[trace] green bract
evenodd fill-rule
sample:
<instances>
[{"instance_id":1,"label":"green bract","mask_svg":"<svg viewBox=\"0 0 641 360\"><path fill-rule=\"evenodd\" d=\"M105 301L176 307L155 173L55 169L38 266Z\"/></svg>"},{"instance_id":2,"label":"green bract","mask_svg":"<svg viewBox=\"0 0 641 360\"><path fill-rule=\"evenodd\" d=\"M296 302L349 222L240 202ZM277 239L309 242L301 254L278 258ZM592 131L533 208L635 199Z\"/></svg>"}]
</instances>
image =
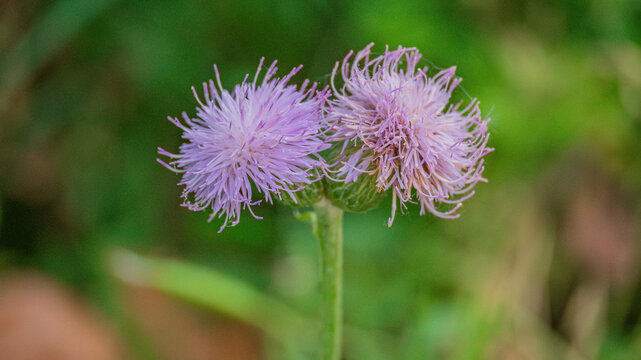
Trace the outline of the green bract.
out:
<instances>
[{"instance_id":1,"label":"green bract","mask_svg":"<svg viewBox=\"0 0 641 360\"><path fill-rule=\"evenodd\" d=\"M318 202L321 198L323 194L323 181L316 181L309 184L301 184L302 189L293 193L296 199L295 203L289 194L283 194L281 201L284 204L293 208L306 207L310 206Z\"/></svg>"},{"instance_id":2,"label":"green bract","mask_svg":"<svg viewBox=\"0 0 641 360\"><path fill-rule=\"evenodd\" d=\"M374 208L379 204L385 193L378 191L376 176L365 173L363 173L354 181L346 183L342 181L345 175L332 175L332 177L339 177L334 182L327 177L324 179L325 193L328 199L336 206L346 211L359 212L363 212ZM347 158L358 149L354 146L350 146L341 152L337 146L330 151L329 162L335 162L342 158Z\"/></svg>"}]
</instances>

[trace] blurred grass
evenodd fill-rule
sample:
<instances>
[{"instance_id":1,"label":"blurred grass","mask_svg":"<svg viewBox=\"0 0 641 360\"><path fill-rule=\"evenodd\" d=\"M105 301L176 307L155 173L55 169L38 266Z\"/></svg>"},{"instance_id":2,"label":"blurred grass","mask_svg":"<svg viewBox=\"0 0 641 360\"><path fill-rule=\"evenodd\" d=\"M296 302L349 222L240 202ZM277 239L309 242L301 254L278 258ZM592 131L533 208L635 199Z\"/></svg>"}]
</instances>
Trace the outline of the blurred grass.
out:
<instances>
[{"instance_id":1,"label":"blurred grass","mask_svg":"<svg viewBox=\"0 0 641 360\"><path fill-rule=\"evenodd\" d=\"M154 288L198 306L252 324L277 340L301 351L313 349L317 324L303 317L277 300L266 295L237 279L211 269L175 260L167 260L142 257L122 249L116 249L111 254L111 269L121 280L134 286L142 286Z\"/></svg>"},{"instance_id":2,"label":"blurred grass","mask_svg":"<svg viewBox=\"0 0 641 360\"><path fill-rule=\"evenodd\" d=\"M282 72L302 63L305 67L299 77L325 82L335 61L374 40L379 51L387 44L419 47L429 62L441 67L456 65L467 93L480 99L483 111L491 117L491 145L497 149L486 159L487 184L480 184L456 222L418 216L417 207L386 228L390 198L370 213L345 215L345 308L348 325L346 357L350 359L470 359L559 358L636 359L641 351L641 280L639 276L639 215L641 211L641 2L633 0L611 2L543 1L325 1L147 2L6 0L0 10L0 268L34 267L57 276L88 298L112 320L138 358L156 357L125 311L103 257L113 246L184 260L198 267L197 274L179 267L157 279L196 289L211 276L205 269L220 269L231 289L218 298L212 288L189 293L221 312L219 301L235 304L234 286L244 286L313 318L318 306L317 245L307 225L295 220L290 209L278 205L258 208L262 222L245 215L238 226L217 234L218 223L206 223L206 213L191 213L179 207L177 177L155 163L157 146L175 150L180 142L179 131L164 119L196 107L189 87L212 77L212 63L219 64L224 87L229 88L254 69L260 57L278 60ZM582 339L572 328L571 303L581 288L595 282L607 282L607 299L589 334L594 349L582 348ZM586 206L603 209L595 219L584 214L578 229L572 227L579 190L585 186L594 196ZM267 343L265 352L273 359L296 359L307 355ZM597 271L600 260L625 270L620 283ZM593 244L571 242L584 228L601 235ZM247 321L250 313L238 307L234 315ZM585 261L580 250L588 248L593 256ZM601 230L623 228L626 235Z\"/></svg>"},{"instance_id":3,"label":"blurred grass","mask_svg":"<svg viewBox=\"0 0 641 360\"><path fill-rule=\"evenodd\" d=\"M57 2L36 19L30 30L20 36L16 43L0 59L0 111L4 112L16 90L22 87L33 77L35 72L61 47L76 33L92 19L103 11L115 1L111 0L83 1L73 0L66 0Z\"/></svg>"}]
</instances>

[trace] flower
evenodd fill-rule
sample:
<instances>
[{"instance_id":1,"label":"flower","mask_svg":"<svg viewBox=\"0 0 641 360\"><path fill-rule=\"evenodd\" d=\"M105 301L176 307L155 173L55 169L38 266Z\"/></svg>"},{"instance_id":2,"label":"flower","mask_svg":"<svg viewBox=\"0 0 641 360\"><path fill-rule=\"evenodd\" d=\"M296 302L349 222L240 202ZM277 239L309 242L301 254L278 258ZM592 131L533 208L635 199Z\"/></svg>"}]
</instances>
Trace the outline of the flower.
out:
<instances>
[{"instance_id":1,"label":"flower","mask_svg":"<svg viewBox=\"0 0 641 360\"><path fill-rule=\"evenodd\" d=\"M264 58L260 62L252 82L248 82L249 73L240 85L236 85L230 93L222 87L217 67L214 65L217 84L212 80L203 84L204 103L193 89L198 105L195 119L183 113L184 124L177 118L168 117L170 121L182 130L185 143L180 146L179 154L172 154L159 147L158 153L173 160L168 163L158 160L162 164L174 172L182 174L180 185L184 185L183 198L185 208L196 211L211 207L210 221L216 216L225 218L221 232L231 218L233 227L239 221L241 209L246 207L255 218L262 219L254 214L252 207L263 200L255 199L254 188L266 202L273 203L272 194L281 199L284 191L296 203L295 193L321 177L318 171L324 164L318 153L330 146L323 137L324 128L321 119L329 92L328 88L318 91L316 82L308 89L309 83L306 79L299 88L287 83L303 66L296 67L283 78L273 77L277 70L276 61L268 68L262 82L258 82Z\"/></svg>"},{"instance_id":2,"label":"flower","mask_svg":"<svg viewBox=\"0 0 641 360\"><path fill-rule=\"evenodd\" d=\"M327 121L333 124L332 141L343 142L344 160L338 164L337 176L348 184L364 174L376 177L377 190L382 192L392 188L393 202L388 227L393 223L398 199L403 210L414 194L420 204L422 216L427 211L444 218L456 218L463 201L474 194L473 186L480 181L486 181L483 177L483 156L493 150L487 146L489 134L487 130L488 120L482 119L478 101L474 98L465 108L459 103L448 105L453 91L462 80L454 77L455 67L448 68L431 77L427 75L428 67L418 68L421 55L417 49L400 47L392 52L387 46L383 55L370 58L373 42L351 59L353 52L348 53L341 64L337 62L332 74L331 83L335 99L331 101L331 109ZM344 85L337 90L335 80L339 66Z\"/></svg>"}]
</instances>

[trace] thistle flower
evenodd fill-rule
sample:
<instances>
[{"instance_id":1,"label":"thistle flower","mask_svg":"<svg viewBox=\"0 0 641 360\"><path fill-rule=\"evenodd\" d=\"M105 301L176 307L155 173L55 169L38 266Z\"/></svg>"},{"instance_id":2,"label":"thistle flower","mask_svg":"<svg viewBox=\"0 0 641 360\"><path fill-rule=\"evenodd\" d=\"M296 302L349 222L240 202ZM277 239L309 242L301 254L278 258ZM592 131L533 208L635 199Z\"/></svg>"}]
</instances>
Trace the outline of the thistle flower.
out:
<instances>
[{"instance_id":1,"label":"thistle flower","mask_svg":"<svg viewBox=\"0 0 641 360\"><path fill-rule=\"evenodd\" d=\"M158 160L162 164L174 172L182 174L180 185L184 185L183 206L195 211L211 208L212 212L209 221L217 216L225 219L220 231L232 220L232 227L238 223L242 207L248 209L255 218L262 219L252 211L252 206L259 204L262 200L256 198L255 189L266 202L272 203L274 194L278 199L288 195L296 203L295 193L320 177L318 170L323 164L318 153L329 146L323 138L323 127L321 119L329 92L328 87L318 92L316 82L308 88L309 83L306 79L299 89L287 83L303 66L296 67L283 78L273 77L277 70L276 61L268 68L262 82L258 81L264 59L261 60L252 82L247 82L248 76L230 92L222 88L218 71L215 65L216 84L211 80L203 84L204 103L192 87L198 105L195 118L190 118L186 113L182 114L184 123L177 118L168 117L170 121L182 130L185 143L180 146L179 154L172 154L159 147L158 153L173 160L168 163Z\"/></svg>"},{"instance_id":2,"label":"thistle flower","mask_svg":"<svg viewBox=\"0 0 641 360\"><path fill-rule=\"evenodd\" d=\"M487 147L488 136L487 128L488 120L482 119L478 101L474 99L465 107L462 103L448 104L453 91L462 80L454 77L455 67L448 68L431 77L427 75L428 67L418 68L421 55L417 49L400 47L392 52L387 46L383 55L370 58L372 43L350 60L354 52L349 53L341 64L337 63L332 74L331 85L336 99L332 101L328 121L333 124L333 141L342 142L345 159L338 165L337 176L347 183L355 181L361 176L375 176L378 191L382 192L392 188L393 202L388 227L393 223L398 199L402 211L415 193L422 216L427 211L443 218L457 218L455 212L462 206L462 202L474 194L473 186L480 181L487 181L481 176L484 169L482 157L494 149ZM344 85L337 90L335 82L339 66Z\"/></svg>"}]
</instances>

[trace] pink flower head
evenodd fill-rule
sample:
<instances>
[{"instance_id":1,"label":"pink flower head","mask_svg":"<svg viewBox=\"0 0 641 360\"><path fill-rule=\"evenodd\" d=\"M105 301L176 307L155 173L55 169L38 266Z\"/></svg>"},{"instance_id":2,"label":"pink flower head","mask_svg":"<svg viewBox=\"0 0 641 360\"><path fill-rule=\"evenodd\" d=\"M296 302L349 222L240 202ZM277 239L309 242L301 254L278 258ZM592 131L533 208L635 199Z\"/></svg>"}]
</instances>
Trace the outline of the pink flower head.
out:
<instances>
[{"instance_id":1,"label":"pink flower head","mask_svg":"<svg viewBox=\"0 0 641 360\"><path fill-rule=\"evenodd\" d=\"M247 82L248 76L230 92L222 88L217 67L214 65L217 84L212 80L203 84L204 102L198 97L196 90L192 88L198 104L195 119L183 113L184 124L177 117L168 119L182 130L185 143L181 145L179 154L173 154L159 148L159 153L172 159L168 164L157 160L172 171L182 174L184 206L195 211L211 208L210 222L216 216L225 218L221 231L232 218L232 227L239 222L241 208L247 208L254 217L260 219L253 212L251 207L263 201L255 199L254 188L266 202L272 203L272 193L281 198L285 192L296 203L295 192L319 178L318 169L323 167L319 152L329 147L323 137L323 127L321 119L329 92L328 87L318 92L316 82L307 90L309 83L306 79L300 88L287 83L303 66L296 67L289 74L282 78L273 77L277 70L275 61L267 70L262 82L257 82L264 60L262 58L252 82Z\"/></svg>"},{"instance_id":2,"label":"pink flower head","mask_svg":"<svg viewBox=\"0 0 641 360\"><path fill-rule=\"evenodd\" d=\"M393 204L388 226L392 224L399 199L403 211L406 202L412 202L413 192L421 206L421 216L427 210L439 217L456 218L455 212L462 206L462 202L474 194L473 186L480 181L487 181L481 176L484 169L482 157L494 149L486 147L489 135L487 130L488 120L482 120L478 100L474 99L467 105L448 104L453 91L462 79L454 77L455 67L448 68L431 77L427 75L427 67L417 68L421 55L417 49L400 47L392 52L386 47L384 54L370 58L372 43L350 60L354 52L349 53L341 64L337 63L332 74L332 88L336 99L332 101L328 121L334 124L333 141L343 141L343 152L349 145L352 149L338 166L338 175L346 182L354 181L362 174L369 174L376 177L378 192L385 191L391 188L393 192ZM339 89L333 84L340 65L344 85ZM437 209L437 203L445 204Z\"/></svg>"}]
</instances>

